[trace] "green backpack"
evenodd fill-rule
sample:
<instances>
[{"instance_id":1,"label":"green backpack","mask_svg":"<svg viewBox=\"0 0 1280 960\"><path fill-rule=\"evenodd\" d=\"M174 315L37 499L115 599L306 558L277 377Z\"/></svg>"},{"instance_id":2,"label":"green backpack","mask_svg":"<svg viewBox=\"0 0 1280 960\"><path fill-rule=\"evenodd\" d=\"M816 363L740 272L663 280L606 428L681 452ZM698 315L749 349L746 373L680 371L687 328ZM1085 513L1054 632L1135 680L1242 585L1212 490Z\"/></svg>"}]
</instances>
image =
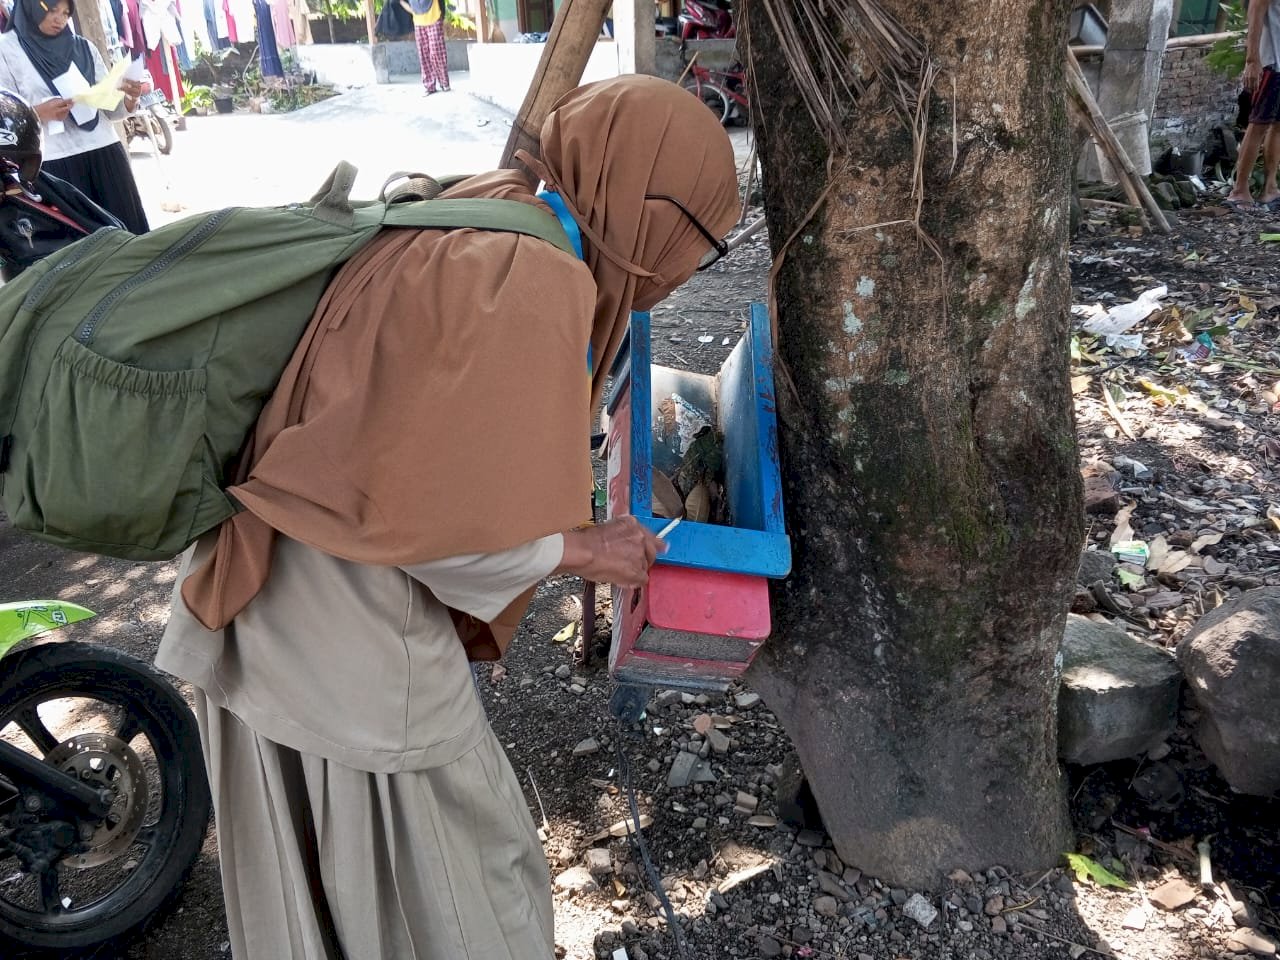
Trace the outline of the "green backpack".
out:
<instances>
[{"instance_id":1,"label":"green backpack","mask_svg":"<svg viewBox=\"0 0 1280 960\"><path fill-rule=\"evenodd\" d=\"M509 231L535 236L573 254L571 242L556 218L523 202L488 199L387 200L353 205L348 199L356 169L342 163L311 204L266 209L231 208L182 220L141 236L107 228L56 252L0 288L0 503L16 528L65 547L130 559L168 559L239 510L224 491L229 473L336 270L384 228L463 228Z\"/></svg>"}]
</instances>

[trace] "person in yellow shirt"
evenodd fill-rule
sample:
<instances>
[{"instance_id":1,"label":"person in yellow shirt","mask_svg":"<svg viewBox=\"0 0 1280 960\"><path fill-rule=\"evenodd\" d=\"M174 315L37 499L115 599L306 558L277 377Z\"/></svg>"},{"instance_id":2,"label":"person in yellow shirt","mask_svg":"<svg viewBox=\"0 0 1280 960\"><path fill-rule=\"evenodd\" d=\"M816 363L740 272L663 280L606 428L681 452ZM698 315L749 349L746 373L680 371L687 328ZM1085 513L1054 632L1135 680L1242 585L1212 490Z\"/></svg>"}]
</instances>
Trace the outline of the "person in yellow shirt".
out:
<instances>
[{"instance_id":1,"label":"person in yellow shirt","mask_svg":"<svg viewBox=\"0 0 1280 960\"><path fill-rule=\"evenodd\" d=\"M450 90L444 29L443 0L399 0L401 6L411 13L420 61L423 86L427 95Z\"/></svg>"}]
</instances>

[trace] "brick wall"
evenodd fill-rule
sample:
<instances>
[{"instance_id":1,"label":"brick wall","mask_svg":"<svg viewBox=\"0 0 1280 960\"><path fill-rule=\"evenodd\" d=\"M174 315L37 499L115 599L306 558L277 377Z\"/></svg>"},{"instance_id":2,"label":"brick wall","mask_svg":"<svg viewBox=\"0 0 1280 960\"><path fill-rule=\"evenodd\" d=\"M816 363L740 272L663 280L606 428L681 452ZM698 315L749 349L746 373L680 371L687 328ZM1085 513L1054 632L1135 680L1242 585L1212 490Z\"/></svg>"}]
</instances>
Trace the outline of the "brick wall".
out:
<instances>
[{"instance_id":1,"label":"brick wall","mask_svg":"<svg viewBox=\"0 0 1280 960\"><path fill-rule=\"evenodd\" d=\"M1185 152L1202 148L1209 133L1220 124L1234 122L1239 81L1212 69L1204 60L1213 43L1176 45L1165 50L1160 86L1150 130L1153 143L1165 142Z\"/></svg>"}]
</instances>

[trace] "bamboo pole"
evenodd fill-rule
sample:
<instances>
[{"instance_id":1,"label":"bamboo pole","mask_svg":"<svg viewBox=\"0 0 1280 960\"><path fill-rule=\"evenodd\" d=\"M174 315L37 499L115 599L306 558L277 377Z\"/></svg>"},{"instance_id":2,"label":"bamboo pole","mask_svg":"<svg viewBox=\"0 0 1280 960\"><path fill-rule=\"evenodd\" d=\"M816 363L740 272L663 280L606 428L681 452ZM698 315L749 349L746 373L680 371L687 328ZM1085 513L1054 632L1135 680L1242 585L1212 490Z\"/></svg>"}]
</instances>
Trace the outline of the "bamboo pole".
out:
<instances>
[{"instance_id":1,"label":"bamboo pole","mask_svg":"<svg viewBox=\"0 0 1280 960\"><path fill-rule=\"evenodd\" d=\"M1100 109L1087 84L1073 51L1068 47L1067 80L1072 100L1083 113L1086 125L1116 171L1127 196L1133 204L1145 207L1157 229L1164 233L1171 232L1170 225L1122 146L1116 138Z\"/></svg>"},{"instance_id":2,"label":"bamboo pole","mask_svg":"<svg viewBox=\"0 0 1280 960\"><path fill-rule=\"evenodd\" d=\"M376 43L376 20L374 12L374 0L365 0L365 5L366 23L368 40L371 49ZM385 2L398 2L398 0L385 0Z\"/></svg>"},{"instance_id":3,"label":"bamboo pole","mask_svg":"<svg viewBox=\"0 0 1280 960\"><path fill-rule=\"evenodd\" d=\"M577 86L602 28L611 0L565 0L558 12L528 92L514 122L501 162L502 169L520 169L536 185L537 177L514 158L516 151L522 149L535 156L540 153L539 136L542 123L560 97Z\"/></svg>"}]
</instances>

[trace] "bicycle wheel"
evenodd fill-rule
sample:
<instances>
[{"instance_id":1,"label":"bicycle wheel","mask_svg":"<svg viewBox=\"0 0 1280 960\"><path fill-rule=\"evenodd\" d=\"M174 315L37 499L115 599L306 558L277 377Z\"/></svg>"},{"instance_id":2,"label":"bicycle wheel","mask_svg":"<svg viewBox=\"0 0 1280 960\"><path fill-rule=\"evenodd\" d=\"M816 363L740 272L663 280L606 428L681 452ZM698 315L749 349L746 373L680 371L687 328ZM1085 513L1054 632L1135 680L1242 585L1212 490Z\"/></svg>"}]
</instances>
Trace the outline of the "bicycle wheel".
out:
<instances>
[{"instance_id":1,"label":"bicycle wheel","mask_svg":"<svg viewBox=\"0 0 1280 960\"><path fill-rule=\"evenodd\" d=\"M683 85L684 89L701 99L715 115L721 124L727 124L731 111L731 102L724 90L712 82L695 79L686 81Z\"/></svg>"}]
</instances>

